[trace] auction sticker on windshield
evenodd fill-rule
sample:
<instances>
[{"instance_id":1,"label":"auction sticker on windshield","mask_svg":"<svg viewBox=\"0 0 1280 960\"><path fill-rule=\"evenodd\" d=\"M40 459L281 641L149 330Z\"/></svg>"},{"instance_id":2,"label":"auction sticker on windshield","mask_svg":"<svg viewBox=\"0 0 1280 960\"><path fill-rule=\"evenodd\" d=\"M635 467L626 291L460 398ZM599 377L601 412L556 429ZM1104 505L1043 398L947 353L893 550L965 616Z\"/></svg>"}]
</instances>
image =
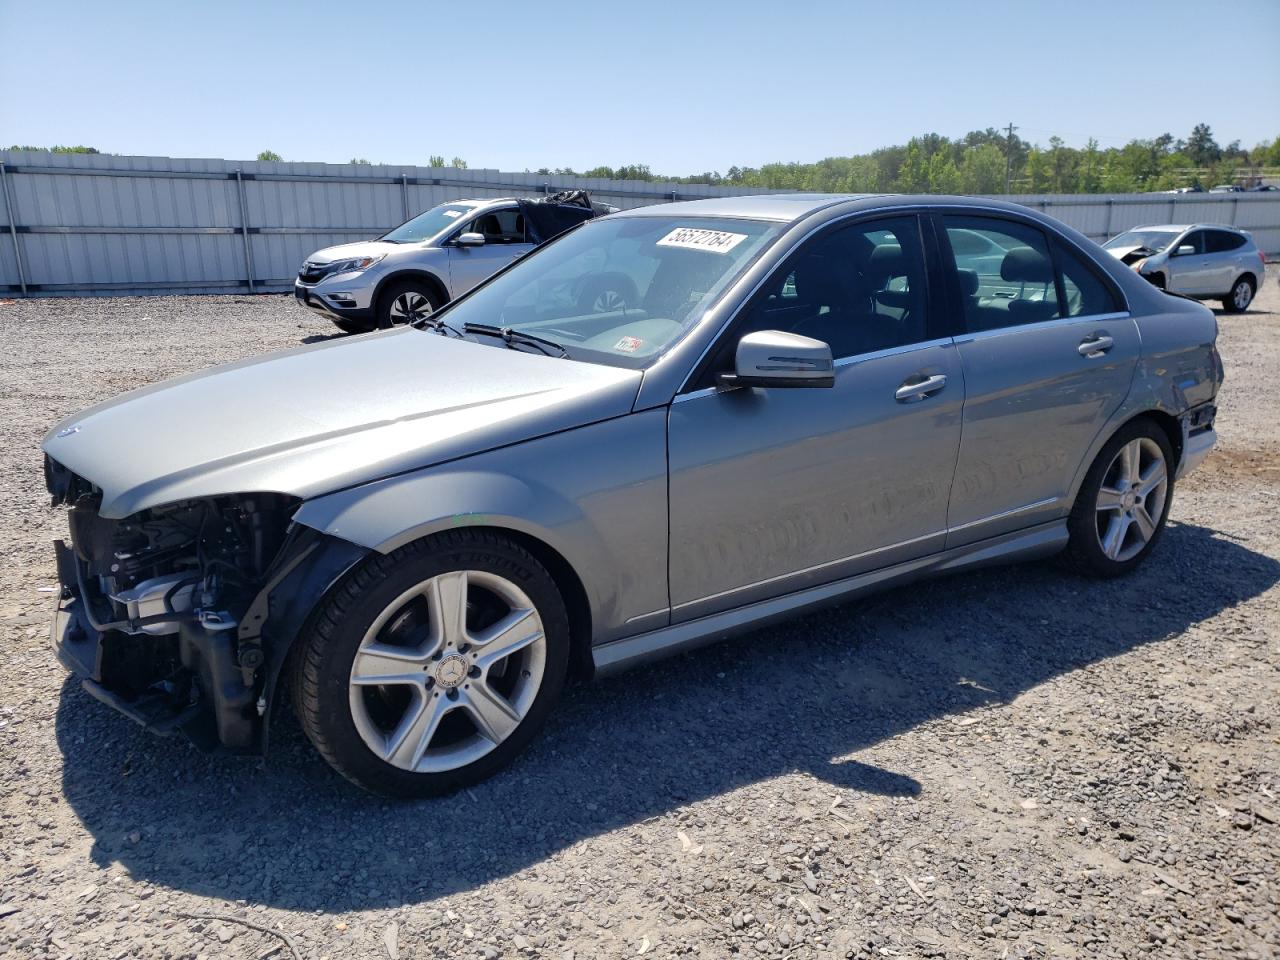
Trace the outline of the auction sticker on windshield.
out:
<instances>
[{"instance_id":1,"label":"auction sticker on windshield","mask_svg":"<svg viewBox=\"0 0 1280 960\"><path fill-rule=\"evenodd\" d=\"M698 228L676 228L656 243L660 246L677 247L719 253L727 253L742 241L749 235Z\"/></svg>"}]
</instances>

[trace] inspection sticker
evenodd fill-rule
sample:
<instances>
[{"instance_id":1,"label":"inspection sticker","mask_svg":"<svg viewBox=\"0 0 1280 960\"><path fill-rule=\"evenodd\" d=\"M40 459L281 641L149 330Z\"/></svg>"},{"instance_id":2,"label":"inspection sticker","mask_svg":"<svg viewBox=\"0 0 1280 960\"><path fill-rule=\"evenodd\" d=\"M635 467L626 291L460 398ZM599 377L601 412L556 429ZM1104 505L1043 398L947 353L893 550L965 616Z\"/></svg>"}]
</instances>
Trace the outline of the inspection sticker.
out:
<instances>
[{"instance_id":1,"label":"inspection sticker","mask_svg":"<svg viewBox=\"0 0 1280 960\"><path fill-rule=\"evenodd\" d=\"M614 350L625 352L634 352L642 346L644 341L639 338L627 335L622 337L614 346Z\"/></svg>"},{"instance_id":2,"label":"inspection sticker","mask_svg":"<svg viewBox=\"0 0 1280 960\"><path fill-rule=\"evenodd\" d=\"M748 235L697 228L676 228L657 242L657 245L701 250L716 253L726 253L748 237Z\"/></svg>"},{"instance_id":3,"label":"inspection sticker","mask_svg":"<svg viewBox=\"0 0 1280 960\"><path fill-rule=\"evenodd\" d=\"M450 218L455 218L461 215L462 211L452 210L446 210L442 212L444 216Z\"/></svg>"}]
</instances>

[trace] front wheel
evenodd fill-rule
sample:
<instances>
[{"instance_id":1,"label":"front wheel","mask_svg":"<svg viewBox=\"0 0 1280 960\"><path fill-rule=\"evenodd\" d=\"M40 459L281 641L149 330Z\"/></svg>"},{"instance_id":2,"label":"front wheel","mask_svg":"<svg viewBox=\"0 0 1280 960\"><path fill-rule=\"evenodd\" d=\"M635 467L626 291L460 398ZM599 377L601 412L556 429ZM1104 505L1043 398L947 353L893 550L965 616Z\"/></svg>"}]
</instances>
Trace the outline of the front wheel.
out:
<instances>
[{"instance_id":1,"label":"front wheel","mask_svg":"<svg viewBox=\"0 0 1280 960\"><path fill-rule=\"evenodd\" d=\"M387 796L409 797L439 794L482 780L508 764L536 735L562 689L568 664L569 628L565 604L549 572L525 549L491 532L473 530L440 534L365 561L319 609L294 669L294 695L304 731L325 759L343 775L365 789Z\"/></svg>"},{"instance_id":2,"label":"front wheel","mask_svg":"<svg viewBox=\"0 0 1280 960\"><path fill-rule=\"evenodd\" d=\"M443 301L437 293L422 281L409 280L394 283L380 294L377 307L376 320L378 327L385 329L398 325L416 323L424 320L443 305Z\"/></svg>"},{"instance_id":3,"label":"front wheel","mask_svg":"<svg viewBox=\"0 0 1280 960\"><path fill-rule=\"evenodd\" d=\"M1080 571L1096 577L1115 577L1131 571L1147 556L1159 538L1166 523L1173 493L1173 459L1169 441L1163 430L1151 420L1141 419L1126 425L1106 444L1088 471L1068 521L1069 538L1068 555Z\"/></svg>"},{"instance_id":4,"label":"front wheel","mask_svg":"<svg viewBox=\"0 0 1280 960\"><path fill-rule=\"evenodd\" d=\"M1248 309L1255 295L1255 289L1252 280L1246 275L1237 280L1228 296L1222 300L1224 310L1229 313L1243 312Z\"/></svg>"}]
</instances>

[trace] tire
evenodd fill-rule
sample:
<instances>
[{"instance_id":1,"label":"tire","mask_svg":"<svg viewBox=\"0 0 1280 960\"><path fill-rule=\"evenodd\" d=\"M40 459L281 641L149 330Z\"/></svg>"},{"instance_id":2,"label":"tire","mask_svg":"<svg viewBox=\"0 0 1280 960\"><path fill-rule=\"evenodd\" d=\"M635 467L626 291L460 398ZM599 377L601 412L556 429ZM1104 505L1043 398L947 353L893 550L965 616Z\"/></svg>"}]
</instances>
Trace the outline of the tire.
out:
<instances>
[{"instance_id":1,"label":"tire","mask_svg":"<svg viewBox=\"0 0 1280 960\"><path fill-rule=\"evenodd\" d=\"M1229 294L1221 300L1225 313L1237 313L1246 311L1251 304L1256 293L1256 285L1250 276L1244 275L1237 279Z\"/></svg>"},{"instance_id":2,"label":"tire","mask_svg":"<svg viewBox=\"0 0 1280 960\"><path fill-rule=\"evenodd\" d=\"M411 279L392 283L380 294L375 314L377 327L384 329L422 319L439 309L445 302L429 284L421 280Z\"/></svg>"},{"instance_id":3,"label":"tire","mask_svg":"<svg viewBox=\"0 0 1280 960\"><path fill-rule=\"evenodd\" d=\"M1101 579L1124 575L1139 565L1154 547L1163 532L1172 501L1174 461L1168 436L1153 420L1142 418L1123 426L1103 448L1088 471L1068 520L1069 540L1066 557L1078 571ZM1132 458L1137 453L1136 469ZM1156 471L1158 461L1163 473Z\"/></svg>"},{"instance_id":4,"label":"tire","mask_svg":"<svg viewBox=\"0 0 1280 960\"><path fill-rule=\"evenodd\" d=\"M374 328L368 324L349 319L340 319L334 318L333 323L342 331L349 334L356 334L369 332Z\"/></svg>"},{"instance_id":5,"label":"tire","mask_svg":"<svg viewBox=\"0 0 1280 960\"><path fill-rule=\"evenodd\" d=\"M606 313L621 309L638 306L635 286L629 278L620 274L609 274L590 279L583 286L577 298L577 309L582 313Z\"/></svg>"},{"instance_id":6,"label":"tire","mask_svg":"<svg viewBox=\"0 0 1280 960\"><path fill-rule=\"evenodd\" d=\"M303 729L322 757L338 772L366 790L389 797L420 797L445 793L485 779L509 764L538 733L564 687L571 637L566 606L552 577L531 553L494 532L463 529L436 535L364 561L321 603L304 636L292 672L294 700ZM466 611L453 620L446 614L464 609L454 599L466 596Z\"/></svg>"}]
</instances>

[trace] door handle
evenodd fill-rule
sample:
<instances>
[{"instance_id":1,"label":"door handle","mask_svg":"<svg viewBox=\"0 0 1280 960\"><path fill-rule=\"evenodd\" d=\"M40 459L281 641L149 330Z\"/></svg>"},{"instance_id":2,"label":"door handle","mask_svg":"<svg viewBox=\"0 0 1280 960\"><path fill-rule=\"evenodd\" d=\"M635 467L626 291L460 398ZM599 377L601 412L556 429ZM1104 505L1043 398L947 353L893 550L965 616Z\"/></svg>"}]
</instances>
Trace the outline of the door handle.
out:
<instances>
[{"instance_id":1,"label":"door handle","mask_svg":"<svg viewBox=\"0 0 1280 960\"><path fill-rule=\"evenodd\" d=\"M1078 351L1082 356L1089 357L1099 356L1111 350L1114 345L1114 340L1108 335L1096 335L1085 339L1078 345Z\"/></svg>"},{"instance_id":2,"label":"door handle","mask_svg":"<svg viewBox=\"0 0 1280 960\"><path fill-rule=\"evenodd\" d=\"M946 384L946 375L932 375L921 381L909 380L898 387L895 393L895 399L900 402L910 402L916 400L921 400L943 389Z\"/></svg>"}]
</instances>

